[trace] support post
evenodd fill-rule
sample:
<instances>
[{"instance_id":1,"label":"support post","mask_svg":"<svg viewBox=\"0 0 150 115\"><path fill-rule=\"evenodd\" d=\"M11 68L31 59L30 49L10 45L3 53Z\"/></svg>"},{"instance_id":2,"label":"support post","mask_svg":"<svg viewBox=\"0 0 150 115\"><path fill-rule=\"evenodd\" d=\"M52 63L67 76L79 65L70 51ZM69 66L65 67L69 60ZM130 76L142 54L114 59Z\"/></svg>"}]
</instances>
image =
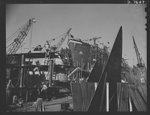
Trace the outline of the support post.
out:
<instances>
[{"instance_id":1,"label":"support post","mask_svg":"<svg viewBox=\"0 0 150 115\"><path fill-rule=\"evenodd\" d=\"M50 61L49 68L50 68L49 71L50 71L49 78L49 87L53 86L52 85L52 80L54 68L54 60L51 59Z\"/></svg>"},{"instance_id":2,"label":"support post","mask_svg":"<svg viewBox=\"0 0 150 115\"><path fill-rule=\"evenodd\" d=\"M28 102L28 89L26 92L26 102Z\"/></svg>"},{"instance_id":3,"label":"support post","mask_svg":"<svg viewBox=\"0 0 150 115\"><path fill-rule=\"evenodd\" d=\"M132 112L133 111L132 107L131 98L129 96L129 111Z\"/></svg>"},{"instance_id":4,"label":"support post","mask_svg":"<svg viewBox=\"0 0 150 115\"><path fill-rule=\"evenodd\" d=\"M106 82L106 112L109 112L109 82Z\"/></svg>"},{"instance_id":5,"label":"support post","mask_svg":"<svg viewBox=\"0 0 150 115\"><path fill-rule=\"evenodd\" d=\"M22 55L21 58L21 67L20 80L20 86L19 84L20 92L20 96L22 96L22 92L23 84L23 74L24 68L23 70L24 62L24 55Z\"/></svg>"},{"instance_id":6,"label":"support post","mask_svg":"<svg viewBox=\"0 0 150 115\"><path fill-rule=\"evenodd\" d=\"M24 55L22 55L21 58L21 69L20 82L20 87L21 89L23 85L22 80L23 82L23 71L24 59Z\"/></svg>"},{"instance_id":7,"label":"support post","mask_svg":"<svg viewBox=\"0 0 150 115\"><path fill-rule=\"evenodd\" d=\"M96 82L94 84L95 90L95 92L98 84L97 82Z\"/></svg>"}]
</instances>

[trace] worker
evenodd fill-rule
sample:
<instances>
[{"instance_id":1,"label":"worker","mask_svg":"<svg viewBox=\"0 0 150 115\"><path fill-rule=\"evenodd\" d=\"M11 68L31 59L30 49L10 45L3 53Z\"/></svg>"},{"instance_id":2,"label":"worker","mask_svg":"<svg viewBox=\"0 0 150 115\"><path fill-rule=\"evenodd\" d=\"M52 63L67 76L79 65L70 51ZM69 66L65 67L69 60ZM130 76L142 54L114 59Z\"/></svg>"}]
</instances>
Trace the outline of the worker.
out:
<instances>
[{"instance_id":1,"label":"worker","mask_svg":"<svg viewBox=\"0 0 150 115\"><path fill-rule=\"evenodd\" d=\"M43 106L42 105L43 99L41 98L37 98L37 99L35 102L34 101L32 106L35 107L35 111L39 111L39 108L41 113L43 110Z\"/></svg>"},{"instance_id":2,"label":"worker","mask_svg":"<svg viewBox=\"0 0 150 115\"><path fill-rule=\"evenodd\" d=\"M6 102L7 106L9 104L11 104L12 100L11 96L12 94L11 88L12 89L14 87L11 80L9 80L6 87Z\"/></svg>"},{"instance_id":3,"label":"worker","mask_svg":"<svg viewBox=\"0 0 150 115\"><path fill-rule=\"evenodd\" d=\"M13 102L11 103L16 104L17 104L18 100L16 95L14 95L13 98Z\"/></svg>"},{"instance_id":4,"label":"worker","mask_svg":"<svg viewBox=\"0 0 150 115\"><path fill-rule=\"evenodd\" d=\"M47 86L43 81L42 86L40 97L44 98L42 99L47 99Z\"/></svg>"}]
</instances>

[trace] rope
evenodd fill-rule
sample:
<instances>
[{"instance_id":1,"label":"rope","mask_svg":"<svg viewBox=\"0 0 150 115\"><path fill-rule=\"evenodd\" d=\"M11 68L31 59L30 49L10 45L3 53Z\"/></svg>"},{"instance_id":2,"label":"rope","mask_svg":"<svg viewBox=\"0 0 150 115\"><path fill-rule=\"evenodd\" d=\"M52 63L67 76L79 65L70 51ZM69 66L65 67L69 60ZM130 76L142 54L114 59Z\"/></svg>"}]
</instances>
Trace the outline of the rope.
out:
<instances>
[{"instance_id":1,"label":"rope","mask_svg":"<svg viewBox=\"0 0 150 115\"><path fill-rule=\"evenodd\" d=\"M18 29L17 31L20 29L21 29L18 35L17 36L11 44L7 46L7 48L10 47L7 51L9 55L10 54L18 52L17 51L20 47L20 46L24 40L26 36L27 36L31 25L29 21L26 22L28 23L26 23L22 26L20 26L22 27ZM17 43L16 41L17 39Z\"/></svg>"},{"instance_id":2,"label":"rope","mask_svg":"<svg viewBox=\"0 0 150 115\"><path fill-rule=\"evenodd\" d=\"M26 23L19 28L18 28L16 32L15 32L9 37L8 37L6 41L7 41L7 42L11 40L9 39L12 39L14 35L18 32L23 29L28 22Z\"/></svg>"},{"instance_id":3,"label":"rope","mask_svg":"<svg viewBox=\"0 0 150 115\"><path fill-rule=\"evenodd\" d=\"M20 28L5 40L7 41L5 42L8 42L14 37L17 32L20 32L18 31L22 28Z\"/></svg>"}]
</instances>

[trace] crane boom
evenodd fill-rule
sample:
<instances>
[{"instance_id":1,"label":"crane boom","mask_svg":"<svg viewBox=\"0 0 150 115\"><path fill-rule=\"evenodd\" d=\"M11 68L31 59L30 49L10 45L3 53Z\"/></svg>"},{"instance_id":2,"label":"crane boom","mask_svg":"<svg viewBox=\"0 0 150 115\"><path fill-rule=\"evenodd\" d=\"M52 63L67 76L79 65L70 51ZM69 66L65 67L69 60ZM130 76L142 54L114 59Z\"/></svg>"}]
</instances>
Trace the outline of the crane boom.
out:
<instances>
[{"instance_id":1,"label":"crane boom","mask_svg":"<svg viewBox=\"0 0 150 115\"><path fill-rule=\"evenodd\" d=\"M55 47L56 49L53 49L52 52L54 50L54 52L57 51L55 52L59 51L60 48L62 44L65 40L69 34L72 28L68 28L70 29L65 33L65 36L63 33L63 36L60 41L59 41ZM56 40L56 38L51 39L53 40L47 40L45 45L44 46L46 49L50 51L52 48L51 46L50 48L50 42ZM47 48L46 46L47 44Z\"/></svg>"},{"instance_id":2,"label":"crane boom","mask_svg":"<svg viewBox=\"0 0 150 115\"><path fill-rule=\"evenodd\" d=\"M12 43L9 45L8 46L6 50L7 50L6 53L9 54L15 54L18 50L25 39L28 34L29 31L33 23L35 23L35 19L33 18L29 19L29 20L21 29L19 33Z\"/></svg>"},{"instance_id":3,"label":"crane boom","mask_svg":"<svg viewBox=\"0 0 150 115\"><path fill-rule=\"evenodd\" d=\"M138 63L138 66L142 66L143 64L142 63L142 59L139 52L135 41L134 36L132 36L134 45L135 50Z\"/></svg>"},{"instance_id":4,"label":"crane boom","mask_svg":"<svg viewBox=\"0 0 150 115\"><path fill-rule=\"evenodd\" d=\"M56 46L57 47L56 51L58 51L62 44L65 40L69 34L72 28L69 28L69 29L66 33L64 37L62 37L60 41Z\"/></svg>"}]
</instances>

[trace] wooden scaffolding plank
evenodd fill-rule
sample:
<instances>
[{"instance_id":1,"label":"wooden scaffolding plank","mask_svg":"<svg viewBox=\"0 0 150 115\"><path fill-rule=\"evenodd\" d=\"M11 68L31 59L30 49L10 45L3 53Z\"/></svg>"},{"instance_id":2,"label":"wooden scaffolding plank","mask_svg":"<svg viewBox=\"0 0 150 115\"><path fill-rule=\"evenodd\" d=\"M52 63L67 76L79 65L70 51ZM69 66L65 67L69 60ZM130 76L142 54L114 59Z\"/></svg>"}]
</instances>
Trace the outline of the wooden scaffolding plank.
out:
<instances>
[{"instance_id":1,"label":"wooden scaffolding plank","mask_svg":"<svg viewBox=\"0 0 150 115\"><path fill-rule=\"evenodd\" d=\"M89 83L89 81L87 86L88 86L87 90L88 88L87 92L88 90L88 99L90 105L90 103L94 95L95 91L95 83ZM87 109L88 109L88 108L87 107ZM89 106L89 105L88 105L88 106Z\"/></svg>"},{"instance_id":2,"label":"wooden scaffolding plank","mask_svg":"<svg viewBox=\"0 0 150 115\"><path fill-rule=\"evenodd\" d=\"M86 111L86 108L88 104L88 100L87 87L88 84L84 81L82 81L81 85L80 83L81 87L82 97L83 100L82 111Z\"/></svg>"},{"instance_id":3,"label":"wooden scaffolding plank","mask_svg":"<svg viewBox=\"0 0 150 115\"><path fill-rule=\"evenodd\" d=\"M147 103L147 88L146 84L141 84L141 85L137 87L139 92L142 96L145 102Z\"/></svg>"},{"instance_id":4,"label":"wooden scaffolding plank","mask_svg":"<svg viewBox=\"0 0 150 115\"><path fill-rule=\"evenodd\" d=\"M81 87L79 82L72 82L71 85L72 94L73 98L73 110L76 111L82 111L82 107L83 101Z\"/></svg>"},{"instance_id":5,"label":"wooden scaffolding plank","mask_svg":"<svg viewBox=\"0 0 150 115\"><path fill-rule=\"evenodd\" d=\"M118 105L118 111L120 111L120 107L121 99L121 83L117 83L117 97L118 101L117 99Z\"/></svg>"},{"instance_id":6,"label":"wooden scaffolding plank","mask_svg":"<svg viewBox=\"0 0 150 115\"><path fill-rule=\"evenodd\" d=\"M74 111L87 111L88 108L91 100L94 94L95 90L95 88L94 83L89 83L85 81L81 81L83 82L77 82L71 83L72 94L73 98L73 105Z\"/></svg>"},{"instance_id":7,"label":"wooden scaffolding plank","mask_svg":"<svg viewBox=\"0 0 150 115\"><path fill-rule=\"evenodd\" d=\"M122 108L121 111L128 112L129 110L129 99L128 88L128 84L126 84L122 83L122 90L123 88L122 95L122 106L121 104Z\"/></svg>"},{"instance_id":8,"label":"wooden scaffolding plank","mask_svg":"<svg viewBox=\"0 0 150 115\"><path fill-rule=\"evenodd\" d=\"M131 99L132 99L135 106L138 112L139 111L146 111L147 109L147 108L146 104L137 90L138 89L134 86L133 86L129 88Z\"/></svg>"},{"instance_id":9,"label":"wooden scaffolding plank","mask_svg":"<svg viewBox=\"0 0 150 115\"><path fill-rule=\"evenodd\" d=\"M94 83L89 83L85 81L82 81L80 85L81 85L83 102L82 111L87 111L89 105L93 95L94 95L95 90Z\"/></svg>"},{"instance_id":10,"label":"wooden scaffolding plank","mask_svg":"<svg viewBox=\"0 0 150 115\"><path fill-rule=\"evenodd\" d=\"M136 88L135 92L137 93L135 93L137 97L137 99L140 105L141 111L146 111L146 107L147 109L146 104L140 94Z\"/></svg>"}]
</instances>

